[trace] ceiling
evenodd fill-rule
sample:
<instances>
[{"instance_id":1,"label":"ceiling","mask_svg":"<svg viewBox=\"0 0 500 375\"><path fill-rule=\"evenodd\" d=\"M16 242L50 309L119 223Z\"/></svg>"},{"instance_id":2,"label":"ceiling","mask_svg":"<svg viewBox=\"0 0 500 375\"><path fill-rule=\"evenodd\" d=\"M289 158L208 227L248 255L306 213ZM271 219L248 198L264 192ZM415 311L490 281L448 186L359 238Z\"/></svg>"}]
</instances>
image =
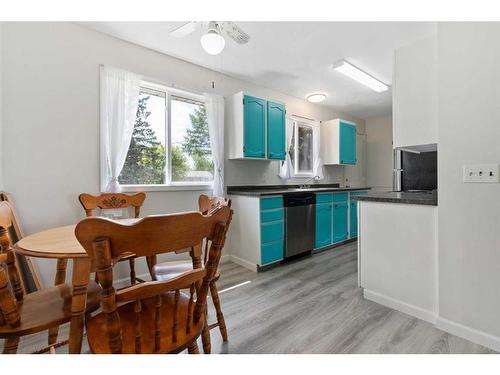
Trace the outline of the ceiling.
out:
<instances>
[{"instance_id":1,"label":"ceiling","mask_svg":"<svg viewBox=\"0 0 500 375\"><path fill-rule=\"evenodd\" d=\"M345 59L387 84L392 85L393 53L395 49L435 33L436 25L432 22L236 22L251 37L247 45L238 45L231 38L226 38L226 48L219 56L211 56L203 51L200 44L200 38L203 33L201 28L192 34L181 39L170 36L170 32L184 23L182 22L89 22L81 25L193 63L300 98L314 92L324 92L329 96L322 104L361 118L367 118L391 113L392 101L392 92L376 93L332 69L332 64L338 60Z\"/></svg>"}]
</instances>

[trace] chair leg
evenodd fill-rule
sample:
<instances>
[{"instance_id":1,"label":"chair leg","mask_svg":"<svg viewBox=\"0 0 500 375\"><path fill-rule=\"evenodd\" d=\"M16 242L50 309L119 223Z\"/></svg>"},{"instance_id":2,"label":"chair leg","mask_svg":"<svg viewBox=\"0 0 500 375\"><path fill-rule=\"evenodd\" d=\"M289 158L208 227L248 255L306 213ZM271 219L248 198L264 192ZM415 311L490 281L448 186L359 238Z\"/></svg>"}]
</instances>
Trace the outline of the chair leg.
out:
<instances>
[{"instance_id":1,"label":"chair leg","mask_svg":"<svg viewBox=\"0 0 500 375\"><path fill-rule=\"evenodd\" d=\"M210 354L211 352L211 346L210 331L209 327L208 320L207 308L205 308L205 324L202 331L202 338L203 350L205 354Z\"/></svg>"},{"instance_id":2,"label":"chair leg","mask_svg":"<svg viewBox=\"0 0 500 375\"><path fill-rule=\"evenodd\" d=\"M134 285L136 282L135 263L135 258L131 258L129 259L130 273L131 285Z\"/></svg>"},{"instance_id":3,"label":"chair leg","mask_svg":"<svg viewBox=\"0 0 500 375\"><path fill-rule=\"evenodd\" d=\"M191 354L199 354L199 350L198 345L196 340L188 346L188 353Z\"/></svg>"},{"instance_id":4,"label":"chair leg","mask_svg":"<svg viewBox=\"0 0 500 375\"><path fill-rule=\"evenodd\" d=\"M210 291L212 298L213 303L216 311L216 316L218 325L224 342L228 341L226 324L225 323L224 316L222 312L220 301L216 284L215 282L211 282L210 285Z\"/></svg>"},{"instance_id":5,"label":"chair leg","mask_svg":"<svg viewBox=\"0 0 500 375\"><path fill-rule=\"evenodd\" d=\"M11 337L13 338L8 338L5 340L3 354L16 354L17 352L19 342L20 338L18 337Z\"/></svg>"}]
</instances>

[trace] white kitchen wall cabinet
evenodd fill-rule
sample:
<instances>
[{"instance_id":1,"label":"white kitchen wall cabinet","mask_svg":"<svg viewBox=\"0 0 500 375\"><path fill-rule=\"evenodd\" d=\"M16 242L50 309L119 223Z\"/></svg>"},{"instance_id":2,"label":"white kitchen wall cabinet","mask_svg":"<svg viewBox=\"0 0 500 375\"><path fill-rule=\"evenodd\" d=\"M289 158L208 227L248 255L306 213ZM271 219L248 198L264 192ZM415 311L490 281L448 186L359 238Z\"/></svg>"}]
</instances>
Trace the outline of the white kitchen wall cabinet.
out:
<instances>
[{"instance_id":1,"label":"white kitchen wall cabinet","mask_svg":"<svg viewBox=\"0 0 500 375\"><path fill-rule=\"evenodd\" d=\"M437 36L433 36L396 50L394 58L393 93L393 147L405 147L438 143L437 112Z\"/></svg>"},{"instance_id":2,"label":"white kitchen wall cabinet","mask_svg":"<svg viewBox=\"0 0 500 375\"><path fill-rule=\"evenodd\" d=\"M230 159L278 160L285 160L285 123L286 109L284 104L239 92L233 96L230 104L231 108L231 122L228 127L229 137L228 147Z\"/></svg>"},{"instance_id":3,"label":"white kitchen wall cabinet","mask_svg":"<svg viewBox=\"0 0 500 375\"><path fill-rule=\"evenodd\" d=\"M356 124L342 119L336 119L327 121L321 123L320 131L321 133L321 153L323 164L328 165L356 165L357 161L356 146L357 141L356 136Z\"/></svg>"}]
</instances>

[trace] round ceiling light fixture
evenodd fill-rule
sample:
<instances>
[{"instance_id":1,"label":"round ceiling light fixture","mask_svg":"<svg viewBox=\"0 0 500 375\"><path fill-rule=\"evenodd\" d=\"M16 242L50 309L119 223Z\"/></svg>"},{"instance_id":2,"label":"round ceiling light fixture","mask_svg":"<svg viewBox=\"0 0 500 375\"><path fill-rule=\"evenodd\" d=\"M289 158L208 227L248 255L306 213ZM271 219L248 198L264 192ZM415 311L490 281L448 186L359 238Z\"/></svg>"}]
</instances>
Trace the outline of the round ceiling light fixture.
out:
<instances>
[{"instance_id":1,"label":"round ceiling light fixture","mask_svg":"<svg viewBox=\"0 0 500 375\"><path fill-rule=\"evenodd\" d=\"M327 95L323 93L314 93L306 96L307 101L311 102L312 103L318 103L324 101L327 97Z\"/></svg>"},{"instance_id":2,"label":"round ceiling light fixture","mask_svg":"<svg viewBox=\"0 0 500 375\"><path fill-rule=\"evenodd\" d=\"M208 28L208 32L202 36L200 41L203 49L209 54L216 55L222 52L225 46L225 40L221 35L217 23L213 22L210 22Z\"/></svg>"}]
</instances>

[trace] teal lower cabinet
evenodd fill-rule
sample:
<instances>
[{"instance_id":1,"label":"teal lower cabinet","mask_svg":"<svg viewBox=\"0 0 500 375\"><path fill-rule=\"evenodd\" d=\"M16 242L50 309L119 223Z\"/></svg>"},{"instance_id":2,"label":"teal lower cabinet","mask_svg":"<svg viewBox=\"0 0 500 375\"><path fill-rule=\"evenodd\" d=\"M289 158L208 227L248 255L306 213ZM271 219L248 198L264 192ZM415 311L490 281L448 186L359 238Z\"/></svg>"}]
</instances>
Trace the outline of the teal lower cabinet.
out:
<instances>
[{"instance_id":1,"label":"teal lower cabinet","mask_svg":"<svg viewBox=\"0 0 500 375\"><path fill-rule=\"evenodd\" d=\"M349 193L347 192L331 193L316 193L316 250L357 237L357 201L351 200L350 196L367 194L367 191L357 191Z\"/></svg>"},{"instance_id":2,"label":"teal lower cabinet","mask_svg":"<svg viewBox=\"0 0 500 375\"><path fill-rule=\"evenodd\" d=\"M356 238L358 235L358 215L357 210L358 202L355 200L350 199L349 204L349 215L350 219L349 222L350 227L349 234L349 238ZM368 191L355 191L357 192L351 192L349 196L366 195Z\"/></svg>"},{"instance_id":3,"label":"teal lower cabinet","mask_svg":"<svg viewBox=\"0 0 500 375\"><path fill-rule=\"evenodd\" d=\"M350 232L350 238L354 238L357 237L358 233L357 222L357 201L352 200L354 201L350 201L349 206L350 204L350 213L349 211L350 219L350 229L349 234Z\"/></svg>"},{"instance_id":4,"label":"teal lower cabinet","mask_svg":"<svg viewBox=\"0 0 500 375\"><path fill-rule=\"evenodd\" d=\"M348 201L342 202L334 202L333 207L333 243L342 241L347 240L348 236Z\"/></svg>"},{"instance_id":5,"label":"teal lower cabinet","mask_svg":"<svg viewBox=\"0 0 500 375\"><path fill-rule=\"evenodd\" d=\"M316 248L321 248L332 244L332 205L331 201L326 203L317 203L316 208L316 233L315 240Z\"/></svg>"},{"instance_id":6,"label":"teal lower cabinet","mask_svg":"<svg viewBox=\"0 0 500 375\"><path fill-rule=\"evenodd\" d=\"M283 197L281 196L260 197L260 240L261 244L260 261L260 265L266 265L280 261L284 258L284 218Z\"/></svg>"}]
</instances>

